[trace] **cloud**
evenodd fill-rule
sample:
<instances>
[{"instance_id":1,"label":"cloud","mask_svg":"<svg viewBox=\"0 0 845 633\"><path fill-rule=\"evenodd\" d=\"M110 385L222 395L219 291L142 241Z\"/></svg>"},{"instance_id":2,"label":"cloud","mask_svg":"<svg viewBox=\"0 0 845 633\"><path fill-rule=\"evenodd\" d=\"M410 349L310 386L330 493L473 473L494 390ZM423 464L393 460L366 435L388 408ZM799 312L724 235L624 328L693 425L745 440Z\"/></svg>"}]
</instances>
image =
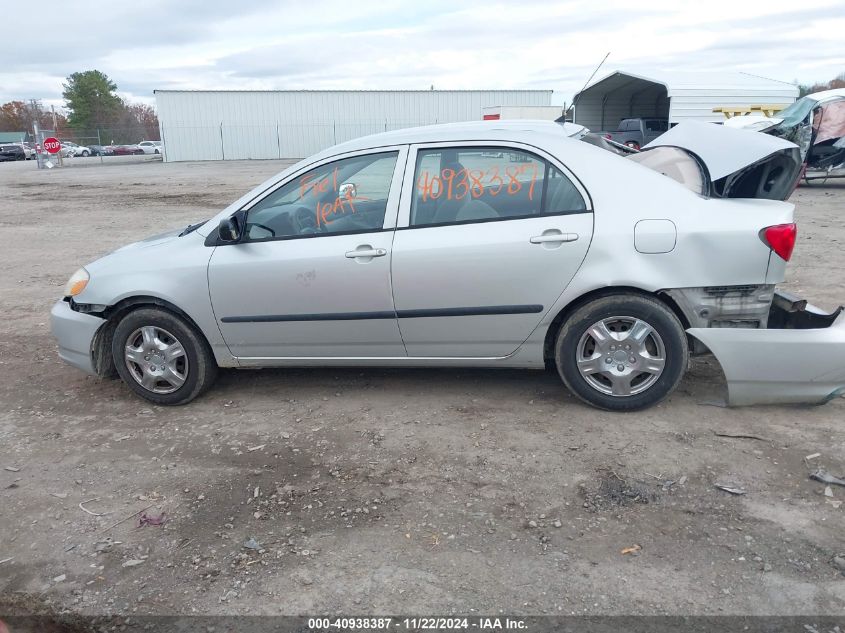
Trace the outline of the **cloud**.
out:
<instances>
[{"instance_id":1,"label":"cloud","mask_svg":"<svg viewBox=\"0 0 845 633\"><path fill-rule=\"evenodd\" d=\"M61 84L69 73L96 68L106 73L118 84L121 95L153 103L153 89L424 89L433 84L437 88L539 88L555 90L555 103L569 101L609 50L610 57L598 77L620 67L647 74L653 68L681 70L743 70L787 81L797 79L807 83L829 79L845 69L840 34L845 31L845 6L835 0L805 0L799 10L784 0L749 0L726 7L719 5L703 10L699 3L653 0L635 6L621 0L598 3L591 0L500 2L493 0L398 2L312 0L307 3L266 0L183 0L178 3L158 0L130 4L93 0L78 0L51 7L51 22L62 25L24 43L21 37L0 39L0 100L39 98L61 105ZM38 7L21 3L4 7L9 24L43 24Z\"/></svg>"}]
</instances>

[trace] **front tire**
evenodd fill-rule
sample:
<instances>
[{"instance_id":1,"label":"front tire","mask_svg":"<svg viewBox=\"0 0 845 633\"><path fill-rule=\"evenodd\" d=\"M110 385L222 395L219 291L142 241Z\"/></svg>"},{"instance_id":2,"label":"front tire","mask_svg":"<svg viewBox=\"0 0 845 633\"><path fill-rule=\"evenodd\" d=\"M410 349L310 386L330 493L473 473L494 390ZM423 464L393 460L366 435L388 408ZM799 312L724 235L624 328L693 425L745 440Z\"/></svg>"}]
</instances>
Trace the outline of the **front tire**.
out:
<instances>
[{"instance_id":1,"label":"front tire","mask_svg":"<svg viewBox=\"0 0 845 633\"><path fill-rule=\"evenodd\" d=\"M555 347L555 359L558 371L567 388L582 401L602 409L617 411L632 411L647 408L663 400L677 387L688 364L688 346L684 329L676 315L659 300L635 294L618 294L595 299L577 308L565 321L558 334Z\"/></svg>"},{"instance_id":2,"label":"front tire","mask_svg":"<svg viewBox=\"0 0 845 633\"><path fill-rule=\"evenodd\" d=\"M139 308L129 313L121 319L115 330L112 343L112 355L117 372L130 389L142 398L159 405L179 405L188 403L208 389L213 383L217 374L217 365L207 343L200 333L183 319L167 311L157 308Z\"/></svg>"}]
</instances>

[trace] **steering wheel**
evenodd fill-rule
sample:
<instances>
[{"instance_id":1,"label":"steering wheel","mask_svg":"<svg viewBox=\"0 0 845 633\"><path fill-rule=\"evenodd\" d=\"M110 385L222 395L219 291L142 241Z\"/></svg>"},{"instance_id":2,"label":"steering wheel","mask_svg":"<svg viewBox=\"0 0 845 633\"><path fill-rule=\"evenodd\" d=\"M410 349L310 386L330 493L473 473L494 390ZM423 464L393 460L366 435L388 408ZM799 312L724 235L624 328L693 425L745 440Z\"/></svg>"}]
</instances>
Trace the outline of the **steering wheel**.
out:
<instances>
[{"instance_id":1,"label":"steering wheel","mask_svg":"<svg viewBox=\"0 0 845 633\"><path fill-rule=\"evenodd\" d=\"M308 234L320 232L317 223L316 212L308 207L301 205L290 211L290 216L297 231L301 234Z\"/></svg>"}]
</instances>

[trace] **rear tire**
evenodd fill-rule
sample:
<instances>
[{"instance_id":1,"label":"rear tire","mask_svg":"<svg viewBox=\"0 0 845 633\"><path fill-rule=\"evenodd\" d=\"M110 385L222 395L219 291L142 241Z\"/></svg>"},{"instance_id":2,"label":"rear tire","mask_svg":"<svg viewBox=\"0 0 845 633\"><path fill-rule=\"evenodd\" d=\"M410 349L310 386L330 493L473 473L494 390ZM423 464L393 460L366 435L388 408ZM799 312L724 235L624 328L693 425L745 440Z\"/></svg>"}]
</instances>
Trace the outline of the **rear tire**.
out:
<instances>
[{"instance_id":1,"label":"rear tire","mask_svg":"<svg viewBox=\"0 0 845 633\"><path fill-rule=\"evenodd\" d=\"M559 374L567 388L579 399L598 408L615 411L632 411L647 408L663 400L677 387L688 364L688 346L685 331L677 316L660 301L646 296L626 293L602 297L588 302L575 310L566 320L559 331L555 346L555 361Z\"/></svg>"},{"instance_id":2,"label":"rear tire","mask_svg":"<svg viewBox=\"0 0 845 633\"><path fill-rule=\"evenodd\" d=\"M216 377L218 368L210 348L202 335L182 318L162 309L144 307L132 311L121 319L115 330L112 342L112 355L117 372L130 389L142 398L159 405L180 405L188 403L200 395L212 385Z\"/></svg>"}]
</instances>

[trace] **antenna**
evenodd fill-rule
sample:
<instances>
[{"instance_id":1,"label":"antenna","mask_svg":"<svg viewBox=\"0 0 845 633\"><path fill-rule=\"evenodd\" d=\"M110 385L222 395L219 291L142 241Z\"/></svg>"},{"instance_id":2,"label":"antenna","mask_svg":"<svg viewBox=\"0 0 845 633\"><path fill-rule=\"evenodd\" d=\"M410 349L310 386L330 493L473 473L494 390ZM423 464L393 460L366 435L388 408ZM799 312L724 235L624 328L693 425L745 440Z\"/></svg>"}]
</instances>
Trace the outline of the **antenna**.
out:
<instances>
[{"instance_id":1,"label":"antenna","mask_svg":"<svg viewBox=\"0 0 845 633\"><path fill-rule=\"evenodd\" d=\"M574 107L577 102L578 97L583 91L587 86L609 56L611 52L608 52L601 61L587 80L582 88L575 96L573 100L573 104L569 107Z\"/></svg>"}]
</instances>

